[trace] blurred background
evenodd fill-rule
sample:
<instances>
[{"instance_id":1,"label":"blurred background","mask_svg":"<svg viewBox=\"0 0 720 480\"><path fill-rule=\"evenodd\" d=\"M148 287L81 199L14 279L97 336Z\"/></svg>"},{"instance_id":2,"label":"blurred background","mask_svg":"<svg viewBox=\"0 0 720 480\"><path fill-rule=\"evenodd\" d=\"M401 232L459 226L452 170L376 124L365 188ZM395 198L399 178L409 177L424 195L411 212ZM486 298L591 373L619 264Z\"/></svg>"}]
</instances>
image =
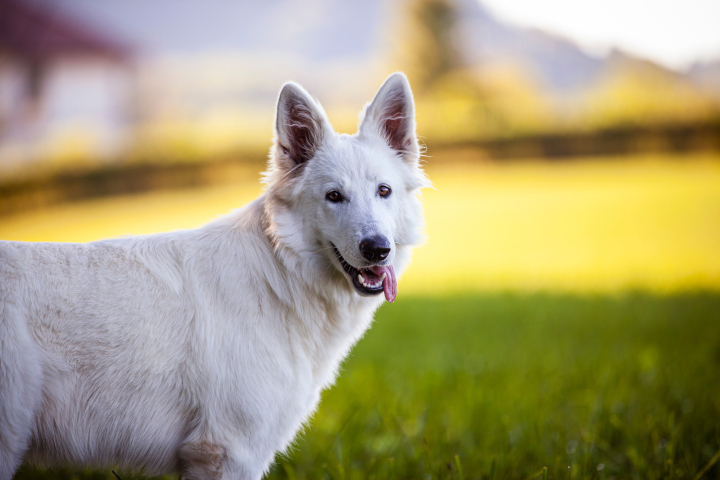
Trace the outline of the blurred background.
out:
<instances>
[{"instance_id":1,"label":"blurred background","mask_svg":"<svg viewBox=\"0 0 720 480\"><path fill-rule=\"evenodd\" d=\"M427 149L425 168L436 188L424 192L428 239L400 283L398 303L382 307L376 325L360 343L308 429L269 474L274 478L534 478L547 466L551 478L720 478L720 139L720 3L714 0L660 1L398 0L385 1L77 0L0 0L0 240L78 241L195 227L248 202L261 192L259 181L271 142L274 105L280 86L289 79L300 83L323 104L336 131L354 133L359 111L391 72L406 72L415 93L419 134ZM113 478L107 470L26 470L20 478Z\"/></svg>"}]
</instances>

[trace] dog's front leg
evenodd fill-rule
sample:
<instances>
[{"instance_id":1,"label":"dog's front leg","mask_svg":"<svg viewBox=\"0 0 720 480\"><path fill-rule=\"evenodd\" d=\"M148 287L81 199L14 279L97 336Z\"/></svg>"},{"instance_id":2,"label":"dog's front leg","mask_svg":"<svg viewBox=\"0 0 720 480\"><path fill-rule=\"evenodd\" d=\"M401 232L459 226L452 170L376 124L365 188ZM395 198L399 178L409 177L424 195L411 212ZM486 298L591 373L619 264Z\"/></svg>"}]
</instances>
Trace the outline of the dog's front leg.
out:
<instances>
[{"instance_id":1,"label":"dog's front leg","mask_svg":"<svg viewBox=\"0 0 720 480\"><path fill-rule=\"evenodd\" d=\"M182 476L183 480L261 480L263 472L267 466L251 458L238 454L220 445L205 441L186 444L182 446L179 452Z\"/></svg>"}]
</instances>

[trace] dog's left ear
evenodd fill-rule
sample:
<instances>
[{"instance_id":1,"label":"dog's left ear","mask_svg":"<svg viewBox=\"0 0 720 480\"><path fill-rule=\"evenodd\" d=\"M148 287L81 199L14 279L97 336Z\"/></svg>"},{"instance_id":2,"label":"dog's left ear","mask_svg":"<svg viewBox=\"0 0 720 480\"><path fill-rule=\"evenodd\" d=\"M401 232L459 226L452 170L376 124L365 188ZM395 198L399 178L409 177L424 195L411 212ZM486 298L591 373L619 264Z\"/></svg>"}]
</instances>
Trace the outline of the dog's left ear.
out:
<instances>
[{"instance_id":1,"label":"dog's left ear","mask_svg":"<svg viewBox=\"0 0 720 480\"><path fill-rule=\"evenodd\" d=\"M359 130L361 137L372 133L379 134L387 143L393 149L405 160L411 162L416 162L419 157L419 147L416 133L415 110L413 96L408 80L404 74L397 72L389 77L381 87L373 100L366 108Z\"/></svg>"}]
</instances>

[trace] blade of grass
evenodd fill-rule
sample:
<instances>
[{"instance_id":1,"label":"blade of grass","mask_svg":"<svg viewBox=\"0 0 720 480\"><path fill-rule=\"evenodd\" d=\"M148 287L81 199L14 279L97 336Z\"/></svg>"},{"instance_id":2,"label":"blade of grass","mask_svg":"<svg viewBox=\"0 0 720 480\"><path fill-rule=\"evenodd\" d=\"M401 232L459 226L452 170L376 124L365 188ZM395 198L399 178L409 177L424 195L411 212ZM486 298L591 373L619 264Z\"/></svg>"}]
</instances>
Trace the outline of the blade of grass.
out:
<instances>
[{"instance_id":1,"label":"blade of grass","mask_svg":"<svg viewBox=\"0 0 720 480\"><path fill-rule=\"evenodd\" d=\"M719 449L716 453L703 468L697 474L694 478L693 480L699 480L720 458L720 451Z\"/></svg>"},{"instance_id":2,"label":"blade of grass","mask_svg":"<svg viewBox=\"0 0 720 480\"><path fill-rule=\"evenodd\" d=\"M464 480L464 477L462 467L460 462L459 455L455 455L454 457L456 469L457 469L458 480Z\"/></svg>"}]
</instances>

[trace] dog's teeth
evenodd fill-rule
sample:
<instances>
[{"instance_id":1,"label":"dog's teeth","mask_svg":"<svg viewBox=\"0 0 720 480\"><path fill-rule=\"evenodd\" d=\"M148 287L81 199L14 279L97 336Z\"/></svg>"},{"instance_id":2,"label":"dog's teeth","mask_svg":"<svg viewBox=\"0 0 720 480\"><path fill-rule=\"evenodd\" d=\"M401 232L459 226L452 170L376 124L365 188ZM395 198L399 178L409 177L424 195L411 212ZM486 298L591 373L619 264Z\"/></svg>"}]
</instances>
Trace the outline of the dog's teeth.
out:
<instances>
[{"instance_id":1,"label":"dog's teeth","mask_svg":"<svg viewBox=\"0 0 720 480\"><path fill-rule=\"evenodd\" d=\"M366 288L371 289L376 289L381 287L384 279L386 278L386 273L382 274L377 281L373 282L371 280L367 279L360 272L357 277L360 284Z\"/></svg>"}]
</instances>

